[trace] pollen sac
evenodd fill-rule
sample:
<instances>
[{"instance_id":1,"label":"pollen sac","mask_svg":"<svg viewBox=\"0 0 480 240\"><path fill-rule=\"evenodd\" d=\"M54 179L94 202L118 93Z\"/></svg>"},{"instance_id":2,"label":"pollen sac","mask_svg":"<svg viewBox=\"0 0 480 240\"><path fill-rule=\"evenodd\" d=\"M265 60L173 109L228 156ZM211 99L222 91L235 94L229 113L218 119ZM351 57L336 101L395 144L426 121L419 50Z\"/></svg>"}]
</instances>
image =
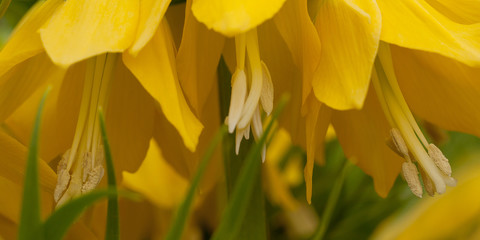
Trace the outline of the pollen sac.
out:
<instances>
[{"instance_id":1,"label":"pollen sac","mask_svg":"<svg viewBox=\"0 0 480 240\"><path fill-rule=\"evenodd\" d=\"M54 195L54 199L57 203L66 189L70 181L70 175L67 168L67 160L70 154L70 150L68 150L62 157L60 161L57 166L57 184L55 188Z\"/></svg>"},{"instance_id":2,"label":"pollen sac","mask_svg":"<svg viewBox=\"0 0 480 240\"><path fill-rule=\"evenodd\" d=\"M402 169L404 177L407 182L407 183L413 194L420 198L422 198L423 190L418 175L418 171L415 165L411 162L404 162L402 165Z\"/></svg>"},{"instance_id":3,"label":"pollen sac","mask_svg":"<svg viewBox=\"0 0 480 240\"><path fill-rule=\"evenodd\" d=\"M247 92L247 81L246 76L244 70L237 70L232 77L232 89L230 105L229 109L228 124L228 129L230 133L233 133L238 122L240 120L244 105Z\"/></svg>"},{"instance_id":4,"label":"pollen sac","mask_svg":"<svg viewBox=\"0 0 480 240\"><path fill-rule=\"evenodd\" d=\"M429 144L428 149L428 155L431 157L435 164L445 175L450 176L452 172L451 167L448 160L441 151L440 149L433 144Z\"/></svg>"},{"instance_id":5,"label":"pollen sac","mask_svg":"<svg viewBox=\"0 0 480 240\"><path fill-rule=\"evenodd\" d=\"M420 173L422 178L424 187L426 191L429 195L430 196L434 196L434 195L436 191L435 186L432 180L426 173L422 168L419 168Z\"/></svg>"},{"instance_id":6,"label":"pollen sac","mask_svg":"<svg viewBox=\"0 0 480 240\"><path fill-rule=\"evenodd\" d=\"M394 145L397 151L396 152L401 154L402 157L407 157L409 156L409 152L404 140L400 132L397 128L392 128L390 131L391 138Z\"/></svg>"},{"instance_id":7,"label":"pollen sac","mask_svg":"<svg viewBox=\"0 0 480 240\"><path fill-rule=\"evenodd\" d=\"M266 65L263 61L261 61L263 77L262 91L261 96L260 98L263 109L266 113L268 115L270 115L273 110L274 89L274 88L270 73Z\"/></svg>"}]
</instances>

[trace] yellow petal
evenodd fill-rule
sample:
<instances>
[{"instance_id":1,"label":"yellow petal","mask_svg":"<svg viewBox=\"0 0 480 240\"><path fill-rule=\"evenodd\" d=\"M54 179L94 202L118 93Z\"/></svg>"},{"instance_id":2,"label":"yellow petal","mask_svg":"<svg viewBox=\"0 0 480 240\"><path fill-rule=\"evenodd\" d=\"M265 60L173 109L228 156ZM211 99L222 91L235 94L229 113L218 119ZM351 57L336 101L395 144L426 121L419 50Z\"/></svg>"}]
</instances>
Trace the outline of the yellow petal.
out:
<instances>
[{"instance_id":1,"label":"yellow petal","mask_svg":"<svg viewBox=\"0 0 480 240\"><path fill-rule=\"evenodd\" d=\"M470 66L480 66L480 31L479 24L464 25L453 21L448 18L424 1L416 1L412 0L400 1L379 0L378 3L382 13L382 27L381 40L404 47L437 53L449 57L456 59Z\"/></svg>"},{"instance_id":2,"label":"yellow petal","mask_svg":"<svg viewBox=\"0 0 480 240\"><path fill-rule=\"evenodd\" d=\"M198 138L203 127L202 125L191 111L185 99L177 78L173 45L170 35L167 22L163 21L162 25L149 43L135 57L128 53L124 53L123 58L126 65L135 76L154 99L158 101L163 112L170 123L174 125L182 137L185 145L193 152L198 144Z\"/></svg>"},{"instance_id":3,"label":"yellow petal","mask_svg":"<svg viewBox=\"0 0 480 240\"><path fill-rule=\"evenodd\" d=\"M372 67L378 47L381 27L381 17L380 12L374 0L362 1L343 1L323 1L320 7L316 20L316 26L322 44L321 59L319 66L316 72L312 83L316 97L322 102L335 109L341 110L354 109L352 108L360 109L363 105L368 89Z\"/></svg>"},{"instance_id":4,"label":"yellow petal","mask_svg":"<svg viewBox=\"0 0 480 240\"><path fill-rule=\"evenodd\" d=\"M188 187L188 183L186 179L177 174L171 166L167 164L157 143L152 139L150 142L150 146L146 158L136 173L123 172L123 183L126 187L142 194L153 203L160 207L168 208L172 208L178 204L182 199Z\"/></svg>"},{"instance_id":5,"label":"yellow petal","mask_svg":"<svg viewBox=\"0 0 480 240\"><path fill-rule=\"evenodd\" d=\"M480 104L480 88L478 81L480 74L480 68L473 68L451 59L437 54L396 47L392 45L391 48L395 70L399 84L409 106L418 116L443 128L450 130L466 132L480 136L480 130L477 126L480 121L480 110L478 107Z\"/></svg>"},{"instance_id":6,"label":"yellow petal","mask_svg":"<svg viewBox=\"0 0 480 240\"><path fill-rule=\"evenodd\" d=\"M129 50L131 54L135 55L148 43L155 33L171 1L171 0L140 0L139 12L140 10L137 29L135 40L132 46Z\"/></svg>"},{"instance_id":7,"label":"yellow petal","mask_svg":"<svg viewBox=\"0 0 480 240\"><path fill-rule=\"evenodd\" d=\"M272 201L277 204L282 206L285 210L289 211L293 211L297 209L299 202L295 199L290 191L288 183L282 178L282 174L278 166L279 162L287 153L291 144L291 139L288 133L285 129L281 128L276 133L270 143L268 147L266 156L267 158L265 165L266 181L268 185L267 190L268 190L268 194Z\"/></svg>"},{"instance_id":8,"label":"yellow petal","mask_svg":"<svg viewBox=\"0 0 480 240\"><path fill-rule=\"evenodd\" d=\"M137 23L139 12L139 0L69 0L64 2L47 23L40 30L41 38L47 53L55 63L63 66L67 66L78 61L106 52L121 52L130 46L135 38Z\"/></svg>"},{"instance_id":9,"label":"yellow petal","mask_svg":"<svg viewBox=\"0 0 480 240\"><path fill-rule=\"evenodd\" d=\"M258 28L258 36L261 59L269 70L273 84L274 90L274 107L281 96L286 93L292 97L284 110L286 114L282 114L279 120L280 125L288 131L291 135L293 143L303 146L305 141L305 129L303 120L300 111L302 103L302 86L300 82L302 81L302 73L296 65L293 60L292 54L273 20L266 22Z\"/></svg>"},{"instance_id":10,"label":"yellow petal","mask_svg":"<svg viewBox=\"0 0 480 240\"><path fill-rule=\"evenodd\" d=\"M209 29L213 29L227 36L233 36L240 33L243 33L258 26L266 20L272 18L279 10L282 6L285 0L195 0L192 5L192 10L194 15L198 20L206 25Z\"/></svg>"},{"instance_id":11,"label":"yellow petal","mask_svg":"<svg viewBox=\"0 0 480 240\"><path fill-rule=\"evenodd\" d=\"M307 162L305 166L304 172L304 176L306 185L306 197L309 204L311 203L312 191L312 180L315 158L319 164L324 164L324 150L325 138L329 124L330 124L332 110L325 105L320 103L312 96L307 99L308 111L306 117L306 121L305 125L306 129L306 142Z\"/></svg>"},{"instance_id":12,"label":"yellow petal","mask_svg":"<svg viewBox=\"0 0 480 240\"><path fill-rule=\"evenodd\" d=\"M174 168L177 173L187 179L193 178L202 157L220 126L220 106L218 103L218 88L214 87L209 94L206 104L207 105L199 115L201 122L205 124L205 130L201 133L196 151L192 152L182 144L183 140L177 133L176 129L171 125L160 111L156 111L155 118L155 123L154 138L162 150L162 154L167 163ZM199 187L201 192L207 192L213 188L221 178L223 171L221 148L217 148L208 166L202 182Z\"/></svg>"},{"instance_id":13,"label":"yellow petal","mask_svg":"<svg viewBox=\"0 0 480 240\"><path fill-rule=\"evenodd\" d=\"M63 1L61 0L50 0L46 1L40 1L33 6L18 24L9 39L9 40L0 53L0 76L4 74L14 66L31 57L41 52L42 52L43 46L40 39L40 36L37 31L48 19Z\"/></svg>"},{"instance_id":14,"label":"yellow petal","mask_svg":"<svg viewBox=\"0 0 480 240\"><path fill-rule=\"evenodd\" d=\"M1 165L0 172L0 176L5 178L13 182L18 183L22 183L24 179L25 169L26 165L27 148L12 137L8 135L4 131L0 131L0 159ZM39 179L41 187L50 193L53 193L53 190L56 184L56 175L50 167L43 160L39 160L39 172L40 176Z\"/></svg>"},{"instance_id":15,"label":"yellow petal","mask_svg":"<svg viewBox=\"0 0 480 240\"><path fill-rule=\"evenodd\" d=\"M20 211L22 202L23 188L20 182L14 182L4 177L0 176L0 193L3 197L0 199L0 215L6 218L14 223L18 224L19 222ZM40 202L41 201L40 209L42 214L43 219L51 213L53 205L53 198L51 194L46 192L41 188Z\"/></svg>"},{"instance_id":16,"label":"yellow petal","mask_svg":"<svg viewBox=\"0 0 480 240\"><path fill-rule=\"evenodd\" d=\"M335 129L337 136L346 156L356 165L373 178L375 189L381 197L386 197L396 178L401 169L401 165L404 160L387 147L385 141L389 135L390 126L385 118L375 92L372 87L367 96L363 110L335 111L332 115L332 123Z\"/></svg>"},{"instance_id":17,"label":"yellow petal","mask_svg":"<svg viewBox=\"0 0 480 240\"><path fill-rule=\"evenodd\" d=\"M106 114L106 126L112 152L112 157L115 163L116 176L120 176L124 170L133 172L137 170L145 157L153 131L154 111L154 101L135 78L121 62L122 61L119 57L112 80L109 99Z\"/></svg>"},{"instance_id":18,"label":"yellow petal","mask_svg":"<svg viewBox=\"0 0 480 240\"><path fill-rule=\"evenodd\" d=\"M478 161L476 161L480 156L477 152L457 160L468 160L471 164L462 167L456 174L458 178L458 182L456 187L450 189L445 194L426 199L420 202L401 214L396 214L382 223L374 233L372 239L384 239L388 238L401 239L478 239L478 221L480 209L480 192L477 190L480 183L480 175ZM456 219L446 224L444 223L448 219Z\"/></svg>"},{"instance_id":19,"label":"yellow petal","mask_svg":"<svg viewBox=\"0 0 480 240\"><path fill-rule=\"evenodd\" d=\"M11 114L41 86L47 82L53 82L63 78L65 71L52 63L45 53L42 53L21 63L8 71L7 73L0 77L0 121L4 121Z\"/></svg>"},{"instance_id":20,"label":"yellow petal","mask_svg":"<svg viewBox=\"0 0 480 240\"><path fill-rule=\"evenodd\" d=\"M85 66L84 64L76 64L69 68L64 78L51 79L46 83L41 86L20 106L16 110L5 122L9 129L18 140L27 147L30 141L31 134L40 100L43 95L47 85L52 85L52 90L49 94L45 102L42 118L41 129L39 154L45 161L49 162L59 155L62 155L71 145L76 124L82 91L77 90L82 89L83 85Z\"/></svg>"},{"instance_id":21,"label":"yellow petal","mask_svg":"<svg viewBox=\"0 0 480 240\"><path fill-rule=\"evenodd\" d=\"M176 58L178 78L189 102L196 113L201 113L208 96L207 95L214 84L217 84L217 67L224 44L225 38L221 35L211 30L209 30L202 24L197 21L192 14L191 10L191 0L187 1L185 23L183 31L183 35L179 50Z\"/></svg>"},{"instance_id":22,"label":"yellow petal","mask_svg":"<svg viewBox=\"0 0 480 240\"><path fill-rule=\"evenodd\" d=\"M427 2L444 15L448 17L452 20L457 22L461 24L472 24L480 22L480 5L478 1L464 0L431 0Z\"/></svg>"},{"instance_id":23,"label":"yellow petal","mask_svg":"<svg viewBox=\"0 0 480 240\"><path fill-rule=\"evenodd\" d=\"M317 33L317 31L308 14L307 5L307 1L303 0L288 0L278 13L273 19L282 37L285 41L292 54L295 64L301 69L303 81L302 103L304 103L312 88L312 81L313 75L320 61L321 48L320 39Z\"/></svg>"}]
</instances>

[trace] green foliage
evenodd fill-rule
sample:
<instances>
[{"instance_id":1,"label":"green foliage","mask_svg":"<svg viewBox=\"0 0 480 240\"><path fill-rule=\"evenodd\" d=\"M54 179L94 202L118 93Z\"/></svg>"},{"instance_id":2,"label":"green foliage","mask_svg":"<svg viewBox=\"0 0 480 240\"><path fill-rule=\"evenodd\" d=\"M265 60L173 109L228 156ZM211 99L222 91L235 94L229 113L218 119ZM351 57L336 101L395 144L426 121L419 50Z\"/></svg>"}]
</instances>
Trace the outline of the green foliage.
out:
<instances>
[{"instance_id":1,"label":"green foliage","mask_svg":"<svg viewBox=\"0 0 480 240\"><path fill-rule=\"evenodd\" d=\"M227 128L224 124L217 133L214 138L211 142L203 157L189 189L184 200L177 210L174 217L172 225L170 227L165 239L168 240L172 240L181 239L182 234L194 199L195 192L197 188L201 181L203 175L213 155L214 151L216 147L221 141L227 132Z\"/></svg>"},{"instance_id":2,"label":"green foliage","mask_svg":"<svg viewBox=\"0 0 480 240\"><path fill-rule=\"evenodd\" d=\"M119 229L118 196L113 196L108 199L107 219L106 228L105 239L110 240L114 240L119 239ZM108 184L109 188L116 189L116 180L114 167L106 130L105 121L102 109L99 109L99 119L101 131L104 147L105 157L107 170Z\"/></svg>"},{"instance_id":3,"label":"green foliage","mask_svg":"<svg viewBox=\"0 0 480 240\"><path fill-rule=\"evenodd\" d=\"M267 137L272 129L274 121L276 120L285 106L288 100L288 96L284 95L280 101L276 110L273 112L272 117L263 134L258 141L249 152L243 166L235 185L232 195L222 216L221 222L213 236L212 239L216 240L219 239L235 239L239 231L244 218L247 211L247 207L254 188L254 184L258 182L259 173L261 164L260 155L263 145L266 144Z\"/></svg>"},{"instance_id":4,"label":"green foliage","mask_svg":"<svg viewBox=\"0 0 480 240\"><path fill-rule=\"evenodd\" d=\"M40 194L38 178L38 155L39 133L42 113L46 98L51 88L52 87L48 87L41 99L35 120L28 152L27 163L26 167L23 194L21 213L19 227L19 232L18 239L23 240L35 239L39 234L41 222L40 215Z\"/></svg>"}]
</instances>

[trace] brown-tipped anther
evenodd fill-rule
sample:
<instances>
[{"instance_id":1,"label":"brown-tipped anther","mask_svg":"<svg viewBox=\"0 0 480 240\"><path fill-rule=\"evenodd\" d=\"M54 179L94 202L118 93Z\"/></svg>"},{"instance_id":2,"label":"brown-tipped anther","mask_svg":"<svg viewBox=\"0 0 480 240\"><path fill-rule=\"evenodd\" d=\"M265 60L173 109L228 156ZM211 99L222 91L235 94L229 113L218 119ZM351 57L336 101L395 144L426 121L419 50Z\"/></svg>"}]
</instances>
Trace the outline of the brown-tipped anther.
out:
<instances>
[{"instance_id":1,"label":"brown-tipped anther","mask_svg":"<svg viewBox=\"0 0 480 240\"><path fill-rule=\"evenodd\" d=\"M409 152L404 140L399 130L395 128L392 128L390 131L391 138L394 145L397 150L396 152L398 152L403 156L401 157L409 158Z\"/></svg>"},{"instance_id":2,"label":"brown-tipped anther","mask_svg":"<svg viewBox=\"0 0 480 240\"><path fill-rule=\"evenodd\" d=\"M435 186L433 182L426 172L421 168L419 170L422 178L424 187L426 191L429 195L430 196L434 196L436 191Z\"/></svg>"},{"instance_id":3,"label":"brown-tipped anther","mask_svg":"<svg viewBox=\"0 0 480 240\"><path fill-rule=\"evenodd\" d=\"M55 202L58 202L66 189L70 181L70 174L68 169L67 168L67 158L68 160L70 154L70 150L68 150L62 157L60 161L57 166L57 184L54 191L54 198Z\"/></svg>"},{"instance_id":4,"label":"brown-tipped anther","mask_svg":"<svg viewBox=\"0 0 480 240\"><path fill-rule=\"evenodd\" d=\"M431 158L434 162L435 164L445 175L450 176L452 172L451 167L448 160L441 151L440 149L433 144L429 144L428 149L428 153Z\"/></svg>"},{"instance_id":5,"label":"brown-tipped anther","mask_svg":"<svg viewBox=\"0 0 480 240\"><path fill-rule=\"evenodd\" d=\"M402 165L402 170L404 177L407 182L407 183L413 194L420 198L422 198L423 191L418 175L418 171L415 165L411 162L404 162Z\"/></svg>"}]
</instances>

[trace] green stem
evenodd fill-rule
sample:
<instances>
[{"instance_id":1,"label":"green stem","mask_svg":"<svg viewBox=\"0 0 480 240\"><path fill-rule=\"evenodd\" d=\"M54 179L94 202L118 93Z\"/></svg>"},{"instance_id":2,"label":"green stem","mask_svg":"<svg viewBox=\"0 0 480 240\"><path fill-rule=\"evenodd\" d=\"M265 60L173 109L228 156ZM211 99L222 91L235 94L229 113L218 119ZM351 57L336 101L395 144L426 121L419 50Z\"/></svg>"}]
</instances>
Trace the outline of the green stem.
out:
<instances>
[{"instance_id":1,"label":"green stem","mask_svg":"<svg viewBox=\"0 0 480 240\"><path fill-rule=\"evenodd\" d=\"M338 200L340 196L343 185L345 178L346 173L349 168L350 164L348 160L345 160L341 170L328 198L326 206L322 216L320 226L313 239L316 240L320 240L324 238L332 217L332 215L336 207Z\"/></svg>"}]
</instances>

